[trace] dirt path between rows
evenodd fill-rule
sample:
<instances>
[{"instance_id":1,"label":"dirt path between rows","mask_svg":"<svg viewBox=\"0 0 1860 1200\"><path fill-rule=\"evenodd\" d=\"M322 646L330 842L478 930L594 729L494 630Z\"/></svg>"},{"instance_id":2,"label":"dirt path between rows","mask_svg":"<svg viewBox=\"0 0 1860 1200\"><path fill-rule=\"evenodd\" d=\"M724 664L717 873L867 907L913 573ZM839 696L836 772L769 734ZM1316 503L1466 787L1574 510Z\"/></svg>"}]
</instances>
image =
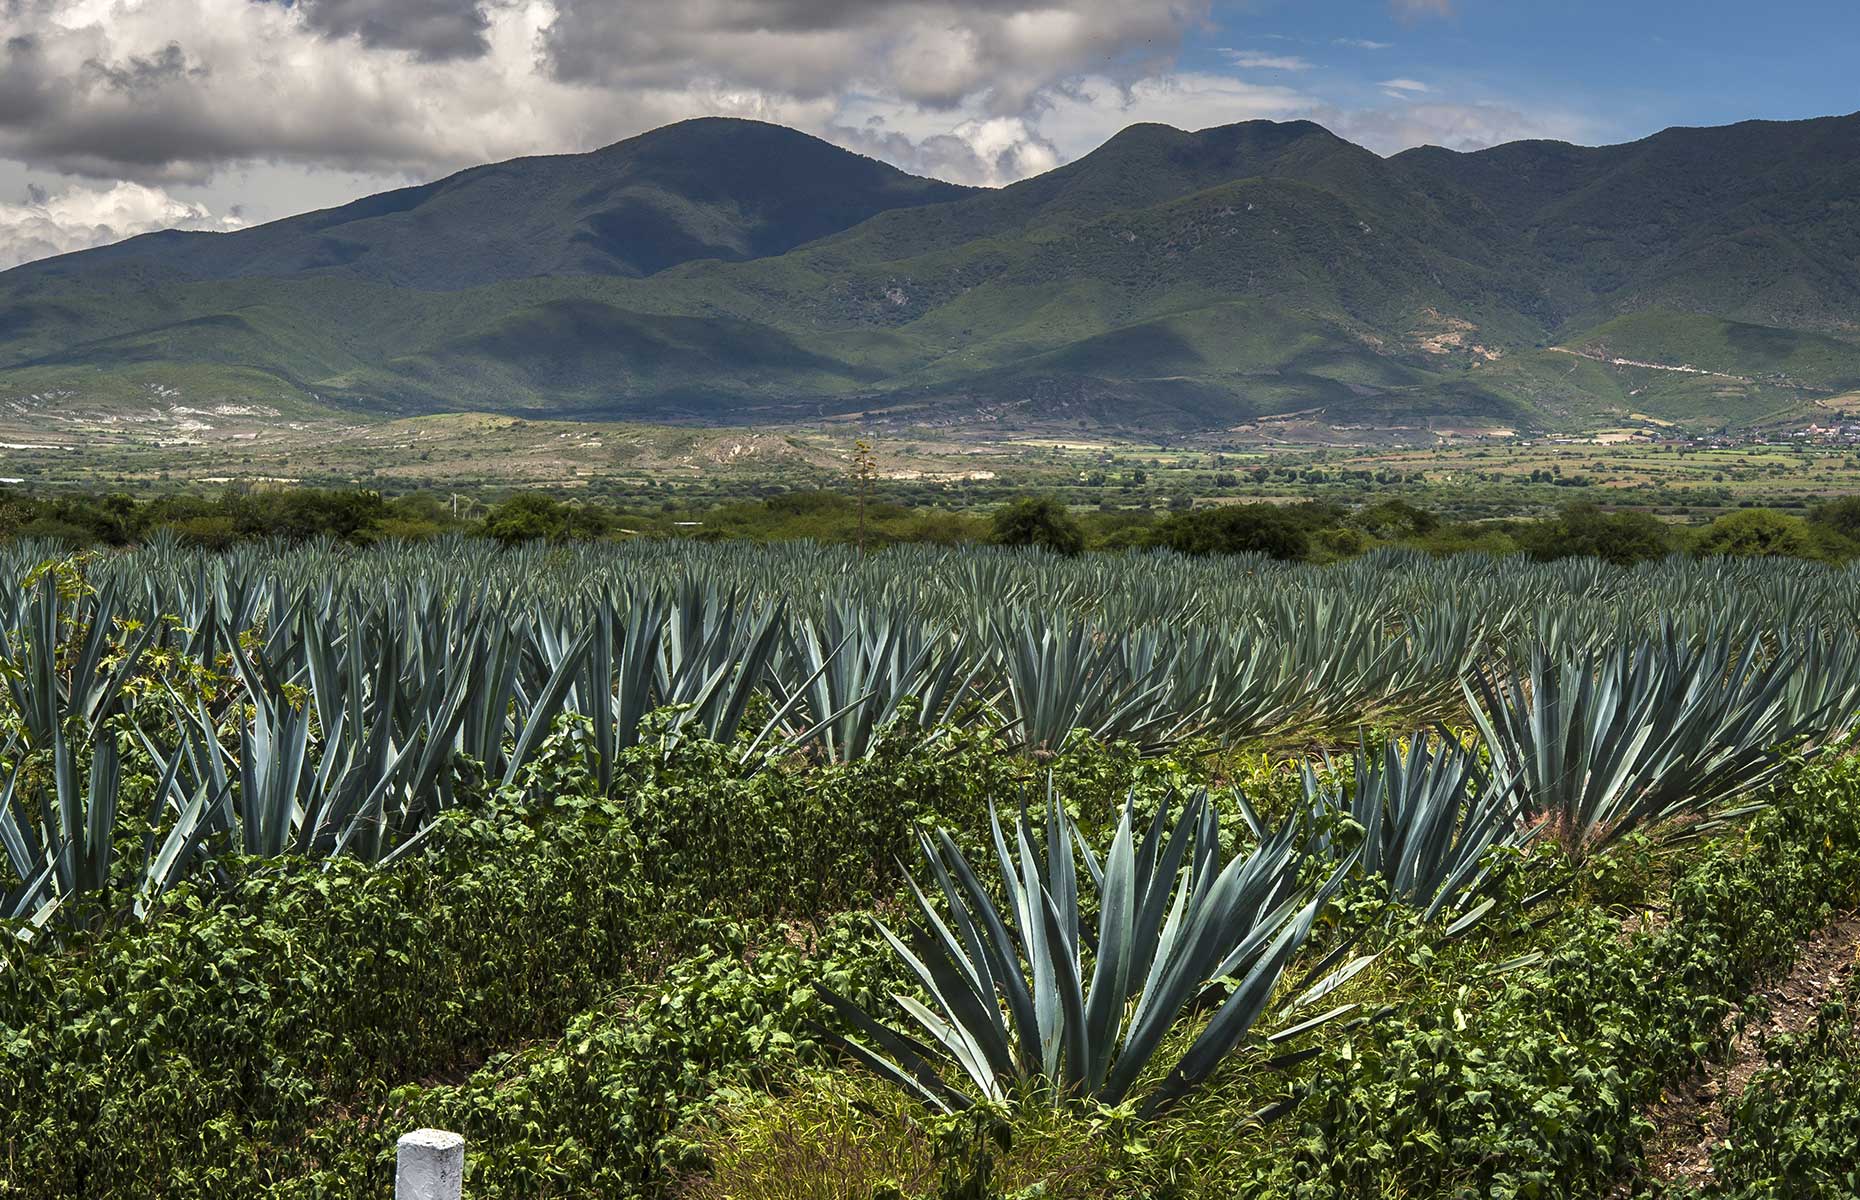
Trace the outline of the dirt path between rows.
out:
<instances>
[{"instance_id":1,"label":"dirt path between rows","mask_svg":"<svg viewBox=\"0 0 1860 1200\"><path fill-rule=\"evenodd\" d=\"M1641 1169L1622 1180L1611 1195L1617 1200L1643 1194L1651 1184L1698 1186L1711 1180L1710 1149L1726 1137L1729 1117L1727 1107L1741 1095L1752 1076L1764 1065L1763 1042L1780 1034L1800 1032L1812 1026L1821 1007L1855 970L1860 948L1860 914L1847 914L1837 919L1804 945L1801 956L1788 974L1757 993L1769 1007L1766 1018L1751 1021L1733 1040L1725 1056L1669 1091L1646 1115L1655 1125Z\"/></svg>"}]
</instances>

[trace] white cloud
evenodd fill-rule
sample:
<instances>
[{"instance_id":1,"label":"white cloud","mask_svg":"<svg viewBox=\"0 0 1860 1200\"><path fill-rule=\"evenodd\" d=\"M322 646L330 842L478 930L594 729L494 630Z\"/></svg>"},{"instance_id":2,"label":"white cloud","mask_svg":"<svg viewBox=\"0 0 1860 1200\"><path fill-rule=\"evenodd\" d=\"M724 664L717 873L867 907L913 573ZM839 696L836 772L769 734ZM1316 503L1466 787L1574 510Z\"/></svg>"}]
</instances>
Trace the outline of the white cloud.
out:
<instances>
[{"instance_id":1,"label":"white cloud","mask_svg":"<svg viewBox=\"0 0 1860 1200\"><path fill-rule=\"evenodd\" d=\"M921 107L974 118L1033 117L1048 91L1090 68L1132 80L1165 69L1185 30L1206 18L1209 0L1089 0L1057 7L1044 0L632 0L423 0L407 5L371 0L324 0L293 6L244 0L93 0L80 4L0 0L0 154L43 170L147 182L204 181L227 165L278 160L346 170L436 172L525 153L590 149L680 118L702 115L758 116L818 132L833 124L847 96L877 96L899 110Z\"/></svg>"},{"instance_id":2,"label":"white cloud","mask_svg":"<svg viewBox=\"0 0 1860 1200\"><path fill-rule=\"evenodd\" d=\"M1293 53L1228 52L1237 70L1285 72L1271 85L1216 70L1182 71L1173 60L1185 37L1207 27L1212 0L626 0L0 0L0 191L26 177L55 182L72 209L50 218L36 204L7 206L11 254L50 253L150 228L149 221L210 226L239 201L264 220L475 164L523 155L588 150L688 116L732 115L785 123L911 170L969 183L1006 184L1084 154L1129 123L1156 120L1190 130L1250 119L1313 117L1382 151L1430 140L1465 146L1506 135L1561 136L1561 128L1500 107L1448 104L1417 79L1382 82L1393 111L1348 111L1287 83L1313 63ZM126 181L143 186L136 210L88 221L82 210ZM1444 12L1438 0L1398 0L1398 9ZM1366 39L1337 39L1360 50L1387 48Z\"/></svg>"},{"instance_id":3,"label":"white cloud","mask_svg":"<svg viewBox=\"0 0 1860 1200\"><path fill-rule=\"evenodd\" d=\"M1088 78L1051 99L1039 125L1067 160L1089 152L1119 128L1139 122L1155 122L1191 130L1257 119L1291 119L1304 115L1315 102L1313 98L1289 88L1255 84L1217 73L1185 72L1144 80L1127 88L1102 77Z\"/></svg>"},{"instance_id":4,"label":"white cloud","mask_svg":"<svg viewBox=\"0 0 1860 1200\"><path fill-rule=\"evenodd\" d=\"M995 117L963 122L951 134L970 151L983 168L983 173L975 182L997 183L1013 181L1057 167L1061 160L1049 141L1036 133L1021 118Z\"/></svg>"},{"instance_id":5,"label":"white cloud","mask_svg":"<svg viewBox=\"0 0 1860 1200\"><path fill-rule=\"evenodd\" d=\"M1103 75L1086 75L1049 90L1028 117L1002 118L947 113L923 107L902 108L870 97L853 98L841 112L841 123L825 131L831 140L894 162L910 170L967 183L999 186L1042 171L1090 152L1118 130L1134 123L1156 122L1191 130L1255 119L1289 119L1304 115L1319 103L1316 98L1288 87L1258 84L1217 72L1172 72L1128 83Z\"/></svg>"},{"instance_id":6,"label":"white cloud","mask_svg":"<svg viewBox=\"0 0 1860 1200\"><path fill-rule=\"evenodd\" d=\"M1236 67L1247 69L1298 71L1311 70L1314 64L1299 56L1273 55L1247 51L1224 49L1221 53Z\"/></svg>"},{"instance_id":7,"label":"white cloud","mask_svg":"<svg viewBox=\"0 0 1860 1200\"><path fill-rule=\"evenodd\" d=\"M1360 38L1336 38L1333 43L1339 46L1370 51L1378 51L1392 48L1393 43Z\"/></svg>"},{"instance_id":8,"label":"white cloud","mask_svg":"<svg viewBox=\"0 0 1860 1200\"><path fill-rule=\"evenodd\" d=\"M244 222L235 214L216 215L203 205L182 201L159 189L121 181L108 187L72 187L54 196L30 184L23 204L0 203L0 269L45 257L106 244L138 234L163 229L226 230L240 227Z\"/></svg>"},{"instance_id":9,"label":"white cloud","mask_svg":"<svg viewBox=\"0 0 1860 1200\"><path fill-rule=\"evenodd\" d=\"M1308 115L1342 137L1385 155L1424 145L1433 145L1461 151L1471 151L1523 139L1550 139L1579 142L1592 140L1600 131L1587 119L1565 112L1527 113L1503 104L1419 102L1385 109L1316 109Z\"/></svg>"}]
</instances>

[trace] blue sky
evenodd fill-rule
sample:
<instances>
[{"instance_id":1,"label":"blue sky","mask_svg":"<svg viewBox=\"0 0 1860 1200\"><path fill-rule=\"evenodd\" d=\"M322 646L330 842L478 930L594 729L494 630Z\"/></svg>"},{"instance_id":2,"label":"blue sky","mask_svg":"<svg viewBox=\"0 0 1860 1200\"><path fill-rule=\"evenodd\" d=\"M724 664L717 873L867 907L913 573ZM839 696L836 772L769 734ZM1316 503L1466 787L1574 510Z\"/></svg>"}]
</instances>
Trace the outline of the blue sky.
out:
<instances>
[{"instance_id":1,"label":"blue sky","mask_svg":"<svg viewBox=\"0 0 1860 1200\"><path fill-rule=\"evenodd\" d=\"M1578 121L1605 140L1629 140L1671 125L1717 125L1748 119L1794 119L1860 111L1860 4L1830 0L1785 0L1761 6L1717 0L1674 2L1579 0L1524 4L1515 0L1460 0L1450 5L1392 5L1381 0L1338 0L1322 3L1256 0L1214 8L1210 29L1193 37L1181 61L1204 70L1235 69L1230 49L1260 58L1283 57L1310 64L1301 70L1239 69L1247 78L1273 77L1346 103L1369 107L1389 101L1377 81L1407 78L1430 86L1426 97L1458 103L1486 103Z\"/></svg>"},{"instance_id":2,"label":"blue sky","mask_svg":"<svg viewBox=\"0 0 1860 1200\"><path fill-rule=\"evenodd\" d=\"M1784 0L1759 7L1717 0L499 0L0 0L0 267L157 228L233 229L517 155L586 151L689 116L730 115L784 123L915 172L972 184L1004 185L1079 157L1136 120L1199 128L1250 119L1312 119L1382 154L1429 142L1466 151L1529 136L1594 143L1630 140L1667 127L1860 111L1860 1Z\"/></svg>"}]
</instances>

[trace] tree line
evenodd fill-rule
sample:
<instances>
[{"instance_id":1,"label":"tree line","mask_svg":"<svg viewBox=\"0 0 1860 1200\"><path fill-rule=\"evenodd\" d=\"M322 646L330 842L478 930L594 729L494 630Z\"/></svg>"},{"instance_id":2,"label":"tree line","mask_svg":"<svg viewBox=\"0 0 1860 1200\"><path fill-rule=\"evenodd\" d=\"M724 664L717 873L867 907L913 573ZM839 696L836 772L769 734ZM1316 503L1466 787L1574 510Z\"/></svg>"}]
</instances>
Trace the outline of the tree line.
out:
<instances>
[{"instance_id":1,"label":"tree line","mask_svg":"<svg viewBox=\"0 0 1860 1200\"><path fill-rule=\"evenodd\" d=\"M294 487L138 498L126 494L40 493L0 487L0 538L49 540L72 548L135 545L161 535L211 549L261 539L329 539L354 545L462 533L510 543L673 537L700 540L813 540L878 546L913 542L1039 546L1062 554L1162 548L1188 554L1252 552L1287 561L1336 562L1384 546L1403 546L1440 554L1473 551L1541 559L1592 555L1622 566L1676 554L1788 557L1836 563L1860 557L1860 495L1832 499L1802 516L1764 508L1739 509L1700 526L1668 523L1641 511L1574 502L1547 516L1458 522L1399 498L1353 507L1330 501L1210 503L1163 513L1140 509L1073 509L1052 496L1025 495L989 511L917 506L828 491L795 492L698 508L627 509L556 494L524 491L487 504L428 493L388 496L372 490Z\"/></svg>"}]
</instances>

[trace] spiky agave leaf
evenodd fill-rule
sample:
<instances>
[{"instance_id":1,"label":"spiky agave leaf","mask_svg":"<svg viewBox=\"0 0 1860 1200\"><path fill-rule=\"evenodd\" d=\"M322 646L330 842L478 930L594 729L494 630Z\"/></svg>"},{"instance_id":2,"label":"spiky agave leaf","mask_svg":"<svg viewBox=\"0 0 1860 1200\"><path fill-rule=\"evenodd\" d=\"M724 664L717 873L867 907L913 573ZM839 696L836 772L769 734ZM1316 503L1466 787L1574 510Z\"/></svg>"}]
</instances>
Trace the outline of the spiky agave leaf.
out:
<instances>
[{"instance_id":1,"label":"spiky agave leaf","mask_svg":"<svg viewBox=\"0 0 1860 1200\"><path fill-rule=\"evenodd\" d=\"M1459 902L1482 877L1488 854L1496 846L1525 844L1539 827L1520 820L1517 776L1495 777L1481 765L1478 754L1448 737L1419 733L1403 741L1392 738L1375 751L1360 737L1354 757L1351 789L1322 778L1307 765L1303 773L1307 804L1314 810L1347 814L1363 831L1358 858L1364 873L1384 879L1392 898L1422 911L1429 921Z\"/></svg>"},{"instance_id":2,"label":"spiky agave leaf","mask_svg":"<svg viewBox=\"0 0 1860 1200\"><path fill-rule=\"evenodd\" d=\"M853 1055L922 1098L949 1108L944 1075L923 1076L936 1059L985 1099L999 1099L1033 1085L1051 1095L1120 1103L1149 1069L1168 1033L1217 979L1228 989L1207 1026L1146 1100L1151 1109L1172 1102L1201 1083L1258 1021L1292 957L1307 938L1325 897L1298 883L1304 835L1289 828L1215 870L1218 829L1211 800L1204 791L1192 797L1171 826L1160 813L1139 841L1127 802L1101 861L1087 851L1085 885L1097 891L1097 927L1084 928L1075 853L1083 836L1050 793L1041 828L1023 811L1010 841L997 814L991 813L994 866L1003 907L947 833L918 835L937 901L911 884L920 923L908 936L878 926L931 1002L894 998L925 1037L907 1044L927 1049L908 1060L839 1037ZM908 1041L841 997L831 1004L869 1039L882 1029L900 1046Z\"/></svg>"},{"instance_id":3,"label":"spiky agave leaf","mask_svg":"<svg viewBox=\"0 0 1860 1200\"><path fill-rule=\"evenodd\" d=\"M1754 638L1740 647L1729 630L1710 627L1695 637L1669 624L1659 638L1641 640L1602 651L1554 656L1540 647L1532 651L1528 673L1481 676L1466 688L1473 715L1498 770L1517 775L1524 816L1548 824L1571 854L1586 854L1642 827L1699 810L1759 785L1782 764L1780 749L1810 731L1791 717L1788 679L1803 661L1794 652L1767 655Z\"/></svg>"}]
</instances>

